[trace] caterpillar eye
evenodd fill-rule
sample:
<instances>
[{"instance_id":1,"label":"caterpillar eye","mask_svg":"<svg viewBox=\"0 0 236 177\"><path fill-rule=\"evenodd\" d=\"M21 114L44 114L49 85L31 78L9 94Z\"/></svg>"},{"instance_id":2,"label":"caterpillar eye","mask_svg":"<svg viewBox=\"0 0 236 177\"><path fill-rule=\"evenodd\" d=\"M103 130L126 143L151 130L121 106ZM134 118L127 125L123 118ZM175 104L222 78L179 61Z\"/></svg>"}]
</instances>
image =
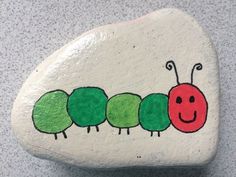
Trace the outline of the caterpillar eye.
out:
<instances>
[{"instance_id":1,"label":"caterpillar eye","mask_svg":"<svg viewBox=\"0 0 236 177\"><path fill-rule=\"evenodd\" d=\"M176 99L176 103L179 104L183 103L182 102L182 98L178 96Z\"/></svg>"},{"instance_id":2,"label":"caterpillar eye","mask_svg":"<svg viewBox=\"0 0 236 177\"><path fill-rule=\"evenodd\" d=\"M190 96L189 101L191 103L195 102L195 97L194 96Z\"/></svg>"}]
</instances>

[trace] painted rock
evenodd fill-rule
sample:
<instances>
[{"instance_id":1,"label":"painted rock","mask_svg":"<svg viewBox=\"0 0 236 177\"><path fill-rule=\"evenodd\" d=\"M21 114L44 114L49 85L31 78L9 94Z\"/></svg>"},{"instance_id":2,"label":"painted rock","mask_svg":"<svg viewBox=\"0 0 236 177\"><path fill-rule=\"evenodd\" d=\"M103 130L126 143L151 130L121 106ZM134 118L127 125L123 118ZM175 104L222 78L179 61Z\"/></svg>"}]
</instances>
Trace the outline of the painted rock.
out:
<instances>
[{"instance_id":1,"label":"painted rock","mask_svg":"<svg viewBox=\"0 0 236 177\"><path fill-rule=\"evenodd\" d=\"M69 163L82 167L111 168L139 166L180 166L203 165L209 162L216 153L218 138L219 110L219 89L217 57L213 46L208 36L194 19L188 15L176 9L162 9L133 21L100 27L84 34L60 49L50 56L41 64L37 67L24 84L15 101L12 112L12 127L21 145L30 153L38 157Z\"/></svg>"}]
</instances>

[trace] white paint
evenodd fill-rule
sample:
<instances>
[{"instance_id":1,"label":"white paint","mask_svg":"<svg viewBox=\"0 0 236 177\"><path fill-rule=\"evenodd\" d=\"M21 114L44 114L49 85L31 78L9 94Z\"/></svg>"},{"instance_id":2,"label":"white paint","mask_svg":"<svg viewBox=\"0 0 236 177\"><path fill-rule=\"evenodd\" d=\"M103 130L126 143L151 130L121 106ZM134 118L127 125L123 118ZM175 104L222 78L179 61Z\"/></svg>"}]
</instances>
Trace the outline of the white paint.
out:
<instances>
[{"instance_id":1,"label":"white paint","mask_svg":"<svg viewBox=\"0 0 236 177\"><path fill-rule=\"evenodd\" d=\"M176 9L162 9L134 21L100 27L84 34L59 50L46 59L30 76L25 83L15 101L12 113L12 124L15 134L24 148L32 154L44 158L62 161L84 167L97 167L102 168L136 166L189 165L202 165L208 162L215 155L218 138L219 111L218 98L219 97L217 56L207 35L193 18ZM132 128L129 137L124 133L118 137L118 129L113 128L106 122L101 125L99 134L93 128L88 135L85 128L79 128L74 125L67 130L68 139L64 139L61 134L55 142L53 135L44 134L39 132L34 128L31 116L34 103L43 93L56 89L62 89L70 94L74 88L85 86L95 86L103 88L109 97L121 92L131 92L139 94L143 97L153 92L167 93L176 83L174 72L165 69L165 62L172 58L176 63L180 78L180 82L190 82L190 75L193 64L201 62L204 70L195 72L194 83L202 90L206 97L209 105L208 118L205 126L196 133L188 134L180 132L171 126L165 131L161 133L161 137L150 137L150 133L140 127Z\"/></svg>"}]
</instances>

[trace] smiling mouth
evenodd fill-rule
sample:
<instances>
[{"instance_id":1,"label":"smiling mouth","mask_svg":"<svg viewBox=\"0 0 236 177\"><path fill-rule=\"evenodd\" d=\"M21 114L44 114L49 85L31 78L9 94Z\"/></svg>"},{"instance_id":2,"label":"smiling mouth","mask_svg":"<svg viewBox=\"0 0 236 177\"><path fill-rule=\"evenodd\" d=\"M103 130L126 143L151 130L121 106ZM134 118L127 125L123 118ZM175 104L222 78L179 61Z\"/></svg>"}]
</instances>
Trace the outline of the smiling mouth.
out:
<instances>
[{"instance_id":1,"label":"smiling mouth","mask_svg":"<svg viewBox=\"0 0 236 177\"><path fill-rule=\"evenodd\" d=\"M197 112L195 111L194 110L194 115L192 119L191 120L187 120L183 119L180 112L179 113L179 118L182 122L187 123L191 123L195 121L197 116Z\"/></svg>"}]
</instances>

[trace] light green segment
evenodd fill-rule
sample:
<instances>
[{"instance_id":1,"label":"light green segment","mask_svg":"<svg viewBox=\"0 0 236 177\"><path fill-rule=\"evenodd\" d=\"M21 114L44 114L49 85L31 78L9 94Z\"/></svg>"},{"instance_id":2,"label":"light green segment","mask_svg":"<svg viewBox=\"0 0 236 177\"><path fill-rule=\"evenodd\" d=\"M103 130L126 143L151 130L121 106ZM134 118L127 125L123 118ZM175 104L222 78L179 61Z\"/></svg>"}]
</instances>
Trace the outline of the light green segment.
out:
<instances>
[{"instance_id":1,"label":"light green segment","mask_svg":"<svg viewBox=\"0 0 236 177\"><path fill-rule=\"evenodd\" d=\"M49 133L58 133L63 131L70 126L71 126L72 122L71 119L68 114L66 108L68 97L68 96L64 91L59 90L55 91L49 92L45 94L35 103L33 111L33 116L32 114L34 124L37 129L42 132Z\"/></svg>"},{"instance_id":2,"label":"light green segment","mask_svg":"<svg viewBox=\"0 0 236 177\"><path fill-rule=\"evenodd\" d=\"M168 98L166 95L157 93L158 94L153 94L149 95L143 99L140 105L139 116L141 126L145 129L151 131L162 131L166 129L170 124L170 120L168 114Z\"/></svg>"},{"instance_id":3,"label":"light green segment","mask_svg":"<svg viewBox=\"0 0 236 177\"><path fill-rule=\"evenodd\" d=\"M138 113L139 105L141 101L141 98L137 95L136 95L129 93L123 93L125 94L120 94L113 97L108 101L107 108L107 119L112 126L120 128L125 128L134 127L138 125L139 124L138 117Z\"/></svg>"},{"instance_id":4,"label":"light green segment","mask_svg":"<svg viewBox=\"0 0 236 177\"><path fill-rule=\"evenodd\" d=\"M102 89L95 87L88 87L86 88L81 88L75 89L71 95L70 96L68 102L68 112L74 122L78 125L82 127L91 126L95 126L100 124L105 121L106 117L105 114L107 101L107 97L105 93Z\"/></svg>"}]
</instances>

